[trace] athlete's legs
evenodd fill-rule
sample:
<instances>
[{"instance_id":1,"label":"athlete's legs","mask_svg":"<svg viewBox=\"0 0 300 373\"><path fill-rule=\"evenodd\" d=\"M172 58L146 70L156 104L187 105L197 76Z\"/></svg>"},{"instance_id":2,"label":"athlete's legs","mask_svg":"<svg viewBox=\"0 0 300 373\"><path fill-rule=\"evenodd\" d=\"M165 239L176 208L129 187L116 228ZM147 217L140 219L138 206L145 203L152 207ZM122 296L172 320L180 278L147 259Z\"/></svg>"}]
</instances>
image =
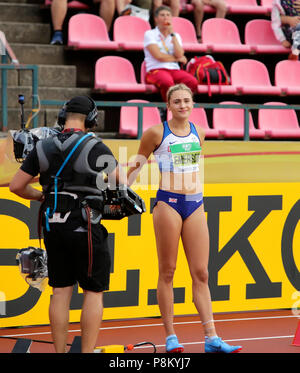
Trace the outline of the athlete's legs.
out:
<instances>
[{"instance_id":1,"label":"athlete's legs","mask_svg":"<svg viewBox=\"0 0 300 373\"><path fill-rule=\"evenodd\" d=\"M215 335L215 330L214 326L212 309L210 291L208 285L208 270L209 248L209 234L204 209L203 204L187 218L183 222L182 234L181 236L189 267L192 279L193 300L201 320L203 324L205 335L210 336Z\"/></svg>"},{"instance_id":2,"label":"athlete's legs","mask_svg":"<svg viewBox=\"0 0 300 373\"><path fill-rule=\"evenodd\" d=\"M103 292L96 292L88 291L84 290L84 299L82 308L81 319L81 334L82 340L81 353L93 353L99 332L100 325L101 325L103 310Z\"/></svg>"},{"instance_id":3,"label":"athlete's legs","mask_svg":"<svg viewBox=\"0 0 300 373\"><path fill-rule=\"evenodd\" d=\"M179 239L182 226L182 220L179 214L171 207L164 202L159 201L153 211L153 218L156 241L158 257L159 271L159 275L157 289L157 298L165 329L166 336L173 334L175 334L173 326L173 278L176 267Z\"/></svg>"},{"instance_id":4,"label":"athlete's legs","mask_svg":"<svg viewBox=\"0 0 300 373\"><path fill-rule=\"evenodd\" d=\"M53 294L50 301L49 312L49 316L51 328L52 336L54 344L55 350L58 353L65 353L66 351L67 335L68 331L69 319L69 309L71 297L72 296L73 286L69 286L67 287L57 288L53 288Z\"/></svg>"}]
</instances>

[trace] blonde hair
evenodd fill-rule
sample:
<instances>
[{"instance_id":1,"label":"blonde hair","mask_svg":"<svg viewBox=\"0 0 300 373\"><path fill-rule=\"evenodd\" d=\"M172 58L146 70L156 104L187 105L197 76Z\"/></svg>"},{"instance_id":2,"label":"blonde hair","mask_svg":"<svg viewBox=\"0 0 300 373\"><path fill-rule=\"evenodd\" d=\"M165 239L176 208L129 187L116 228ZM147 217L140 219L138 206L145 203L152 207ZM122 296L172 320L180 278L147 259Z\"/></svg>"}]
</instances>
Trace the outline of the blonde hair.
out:
<instances>
[{"instance_id":1,"label":"blonde hair","mask_svg":"<svg viewBox=\"0 0 300 373\"><path fill-rule=\"evenodd\" d=\"M169 88L167 92L167 103L169 103L172 95L175 92L179 90L184 90L190 93L190 94L193 99L193 93L189 87L182 83L178 84L177 84Z\"/></svg>"}]
</instances>

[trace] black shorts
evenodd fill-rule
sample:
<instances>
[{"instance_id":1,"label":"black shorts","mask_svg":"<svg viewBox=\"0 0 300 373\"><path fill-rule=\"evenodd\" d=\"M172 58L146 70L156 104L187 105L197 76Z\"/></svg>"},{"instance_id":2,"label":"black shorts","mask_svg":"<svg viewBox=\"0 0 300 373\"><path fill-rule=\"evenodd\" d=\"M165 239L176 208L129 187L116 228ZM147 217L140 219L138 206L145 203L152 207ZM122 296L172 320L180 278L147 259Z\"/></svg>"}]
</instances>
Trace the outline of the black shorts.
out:
<instances>
[{"instance_id":1,"label":"black shorts","mask_svg":"<svg viewBox=\"0 0 300 373\"><path fill-rule=\"evenodd\" d=\"M48 233L44 228L44 241L47 252L48 260L48 271L49 285L52 287L65 287L74 285L78 282L79 286L84 290L88 290L96 292L101 292L109 289L109 285L111 262L107 238L108 234L106 228L100 224L92 225L92 242L93 246L92 265L91 275L88 274L89 266L88 232L77 232L72 229L67 229L67 223L62 224L52 224Z\"/></svg>"}]
</instances>

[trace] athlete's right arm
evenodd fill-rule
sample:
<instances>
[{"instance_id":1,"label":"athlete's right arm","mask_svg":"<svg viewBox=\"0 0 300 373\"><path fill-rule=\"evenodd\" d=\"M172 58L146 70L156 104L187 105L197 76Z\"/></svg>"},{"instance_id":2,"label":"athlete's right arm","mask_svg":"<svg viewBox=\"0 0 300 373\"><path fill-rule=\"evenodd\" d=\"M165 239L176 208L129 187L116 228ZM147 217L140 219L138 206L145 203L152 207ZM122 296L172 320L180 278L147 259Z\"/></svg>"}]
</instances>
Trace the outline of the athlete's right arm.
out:
<instances>
[{"instance_id":1,"label":"athlete's right arm","mask_svg":"<svg viewBox=\"0 0 300 373\"><path fill-rule=\"evenodd\" d=\"M161 124L152 127L145 131L142 136L139 147L138 152L133 162L129 164L129 168L127 172L127 182L128 186L131 186L137 177L140 171L143 166L147 161L151 154L161 142L163 132L163 128Z\"/></svg>"}]
</instances>

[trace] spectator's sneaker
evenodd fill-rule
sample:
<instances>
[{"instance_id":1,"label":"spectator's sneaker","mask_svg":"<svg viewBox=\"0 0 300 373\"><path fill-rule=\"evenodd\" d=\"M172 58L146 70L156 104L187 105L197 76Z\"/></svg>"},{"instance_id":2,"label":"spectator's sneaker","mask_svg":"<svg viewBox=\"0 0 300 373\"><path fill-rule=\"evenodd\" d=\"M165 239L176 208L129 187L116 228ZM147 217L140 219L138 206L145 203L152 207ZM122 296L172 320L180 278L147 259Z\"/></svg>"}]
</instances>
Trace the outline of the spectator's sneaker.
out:
<instances>
[{"instance_id":1,"label":"spectator's sneaker","mask_svg":"<svg viewBox=\"0 0 300 373\"><path fill-rule=\"evenodd\" d=\"M171 335L167 337L166 342L166 352L171 353L180 353L184 351L184 347L181 345L179 343L176 335Z\"/></svg>"},{"instance_id":2,"label":"spectator's sneaker","mask_svg":"<svg viewBox=\"0 0 300 373\"><path fill-rule=\"evenodd\" d=\"M50 44L53 45L63 45L63 33L60 31L55 31L51 40Z\"/></svg>"},{"instance_id":3,"label":"spectator's sneaker","mask_svg":"<svg viewBox=\"0 0 300 373\"><path fill-rule=\"evenodd\" d=\"M205 338L205 352L208 353L236 353L242 350L242 346L231 346L224 342L221 338L217 337L210 338L206 337Z\"/></svg>"}]
</instances>

